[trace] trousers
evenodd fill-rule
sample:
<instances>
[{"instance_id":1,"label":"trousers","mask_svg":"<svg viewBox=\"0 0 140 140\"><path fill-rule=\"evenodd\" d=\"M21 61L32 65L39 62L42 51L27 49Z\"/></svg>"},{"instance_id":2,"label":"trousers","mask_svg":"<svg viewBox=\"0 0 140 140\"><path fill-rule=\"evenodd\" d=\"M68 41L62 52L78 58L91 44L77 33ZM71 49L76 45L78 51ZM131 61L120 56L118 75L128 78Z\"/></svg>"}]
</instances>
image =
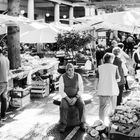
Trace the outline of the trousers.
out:
<instances>
[{"instance_id":1,"label":"trousers","mask_svg":"<svg viewBox=\"0 0 140 140\"><path fill-rule=\"evenodd\" d=\"M117 102L117 96L113 95L115 96L99 96L99 117L104 123L105 120L106 115L108 118L108 116L111 112L115 110Z\"/></svg>"},{"instance_id":2,"label":"trousers","mask_svg":"<svg viewBox=\"0 0 140 140\"><path fill-rule=\"evenodd\" d=\"M67 123L68 111L71 106L70 106L65 98L62 98L60 106L60 123L61 123L65 125L67 125ZM80 98L78 98L74 106L76 106L78 108L79 114L79 119L81 123L84 123L85 121L85 105L84 101Z\"/></svg>"},{"instance_id":3,"label":"trousers","mask_svg":"<svg viewBox=\"0 0 140 140\"><path fill-rule=\"evenodd\" d=\"M0 83L0 92L1 106L1 118L4 118L5 117L8 104L7 103L8 98L7 97L7 83L6 82L4 83Z\"/></svg>"}]
</instances>

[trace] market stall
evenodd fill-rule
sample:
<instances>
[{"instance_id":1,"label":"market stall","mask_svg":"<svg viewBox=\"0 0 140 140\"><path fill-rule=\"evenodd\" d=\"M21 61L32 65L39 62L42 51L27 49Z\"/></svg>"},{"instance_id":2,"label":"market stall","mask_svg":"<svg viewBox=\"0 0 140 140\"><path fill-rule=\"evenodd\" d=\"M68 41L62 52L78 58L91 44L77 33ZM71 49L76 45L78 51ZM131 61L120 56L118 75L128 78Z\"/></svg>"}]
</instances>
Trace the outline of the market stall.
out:
<instances>
[{"instance_id":1,"label":"market stall","mask_svg":"<svg viewBox=\"0 0 140 140\"><path fill-rule=\"evenodd\" d=\"M22 53L21 58L22 63L20 68L15 70L11 70L12 75L9 78L9 91L11 99L10 102L12 106L17 107L22 107L28 103L30 102L31 93L32 95L34 92L34 96L38 97L42 97L46 96L50 94L50 87L49 83L50 79L50 75L56 76L56 78L58 74L57 72L59 61L55 58L41 58L41 59L37 56L31 56L28 54L23 54ZM37 80L35 75L38 71L41 75L42 74L41 80ZM44 91L42 87L41 88L39 87L40 82L41 81L43 85L40 85L40 86L44 86ZM44 79L42 78L44 75ZM37 95L39 96L36 96Z\"/></svg>"},{"instance_id":2,"label":"market stall","mask_svg":"<svg viewBox=\"0 0 140 140\"><path fill-rule=\"evenodd\" d=\"M108 13L100 15L95 16L91 16L79 18L75 19L78 21L83 23L81 24L73 25L73 29L76 30L90 30L97 29L95 30L102 29L108 29L121 31L131 33L137 34L140 33L140 19L139 21L140 12L135 10L129 10L131 11L116 12L112 13Z\"/></svg>"},{"instance_id":3,"label":"market stall","mask_svg":"<svg viewBox=\"0 0 140 140\"><path fill-rule=\"evenodd\" d=\"M110 122L111 120L110 127L110 134L109 136L111 140L115 140L122 139L124 140L133 139L131 140L135 139L139 140L140 138L140 96L139 92L140 92L138 87L133 90L132 90L130 95L127 97L126 97L121 106L117 106L114 113L110 115Z\"/></svg>"}]
</instances>

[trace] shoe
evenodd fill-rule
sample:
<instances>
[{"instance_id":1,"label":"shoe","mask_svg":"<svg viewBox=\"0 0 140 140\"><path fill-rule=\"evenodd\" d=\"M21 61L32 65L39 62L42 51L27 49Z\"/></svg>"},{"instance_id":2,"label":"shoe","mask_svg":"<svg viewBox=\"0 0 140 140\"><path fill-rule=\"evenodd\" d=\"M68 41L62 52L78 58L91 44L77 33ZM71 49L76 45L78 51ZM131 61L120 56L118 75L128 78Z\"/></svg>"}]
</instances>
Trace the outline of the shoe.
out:
<instances>
[{"instance_id":1,"label":"shoe","mask_svg":"<svg viewBox=\"0 0 140 140\"><path fill-rule=\"evenodd\" d=\"M62 124L61 123L59 130L61 133L64 133L66 128L66 125Z\"/></svg>"},{"instance_id":2,"label":"shoe","mask_svg":"<svg viewBox=\"0 0 140 140\"><path fill-rule=\"evenodd\" d=\"M85 132L87 128L86 123L81 123L80 125L80 129Z\"/></svg>"},{"instance_id":3,"label":"shoe","mask_svg":"<svg viewBox=\"0 0 140 140\"><path fill-rule=\"evenodd\" d=\"M3 121L7 120L7 117L2 117L1 120Z\"/></svg>"}]
</instances>

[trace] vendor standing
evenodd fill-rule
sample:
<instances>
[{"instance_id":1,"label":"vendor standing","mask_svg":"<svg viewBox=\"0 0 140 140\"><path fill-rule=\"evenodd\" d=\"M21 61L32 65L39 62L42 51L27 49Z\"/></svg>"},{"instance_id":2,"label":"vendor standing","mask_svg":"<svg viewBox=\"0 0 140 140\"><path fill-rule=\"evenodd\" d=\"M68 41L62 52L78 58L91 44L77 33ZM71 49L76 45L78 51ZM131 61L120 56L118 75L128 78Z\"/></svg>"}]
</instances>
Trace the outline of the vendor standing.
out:
<instances>
[{"instance_id":1,"label":"vendor standing","mask_svg":"<svg viewBox=\"0 0 140 140\"><path fill-rule=\"evenodd\" d=\"M8 82L9 68L9 62L8 58L3 55L2 53L2 49L0 46L0 90L1 106L1 120L6 120L6 116L7 104L7 95L8 89L7 91L8 86Z\"/></svg>"},{"instance_id":2,"label":"vendor standing","mask_svg":"<svg viewBox=\"0 0 140 140\"><path fill-rule=\"evenodd\" d=\"M83 81L81 75L75 72L74 73L74 68L73 64L69 63L66 66L66 73L65 73L60 77L59 84L59 93L61 94L62 98L60 106L60 132L64 132L67 126L67 119L68 111L69 107L74 106L76 106L78 108L79 112L79 118L81 122L80 126L82 130L85 130L85 106L84 102L81 97L81 95L83 92Z\"/></svg>"}]
</instances>

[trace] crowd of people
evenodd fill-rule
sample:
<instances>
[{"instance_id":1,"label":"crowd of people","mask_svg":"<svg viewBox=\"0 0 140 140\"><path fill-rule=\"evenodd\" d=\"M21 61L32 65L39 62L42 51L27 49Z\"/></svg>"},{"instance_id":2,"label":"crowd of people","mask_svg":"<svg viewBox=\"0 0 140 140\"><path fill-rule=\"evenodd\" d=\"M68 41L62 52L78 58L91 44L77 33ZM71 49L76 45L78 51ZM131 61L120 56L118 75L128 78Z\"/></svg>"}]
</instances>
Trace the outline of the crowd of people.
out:
<instances>
[{"instance_id":1,"label":"crowd of people","mask_svg":"<svg viewBox=\"0 0 140 140\"><path fill-rule=\"evenodd\" d=\"M105 117L107 116L115 110L116 106L121 105L124 91L126 92L130 92L130 88L127 80L127 76L131 73L129 73L129 62L134 61L132 62L136 65L132 65L132 69L135 71L134 76L135 78L139 80L140 78L140 71L139 73L140 67L140 43L136 45L136 43L135 37L130 34L129 33L126 39L123 35L120 39L114 39L111 41L111 45L108 47L104 47L104 46L100 44L97 46L96 53L96 61L97 63L95 88L97 92L97 94L99 98L99 119L105 122ZM59 91L62 97L62 99L60 107L60 125L61 123L60 132L64 132L67 125L67 113L69 107L76 105L78 108L80 113L81 127L84 131L85 127L85 120L86 119L82 120L82 115L84 116L85 109L83 101L81 99L81 94L83 91L83 84L82 79L80 75L74 72L74 67L73 65L68 63L66 66L66 73L62 75L59 81ZM136 48L135 45L137 46Z\"/></svg>"},{"instance_id":2,"label":"crowd of people","mask_svg":"<svg viewBox=\"0 0 140 140\"><path fill-rule=\"evenodd\" d=\"M109 47L105 47L101 44L97 45L96 52L96 60L97 64L96 77L96 82L95 86L97 93L99 97L99 117L104 123L105 119L105 116L115 110L116 106L121 105L122 101L122 96L124 91L130 91L130 88L128 84L127 77L129 74L128 64L129 60L132 60L134 64L135 78L140 82L140 43L138 43L134 36L130 34L126 37L122 36L118 39L113 39ZM79 110L79 114L80 126L82 130L86 130L85 111L85 106L84 102L81 97L81 95L84 91L83 90L83 81L81 75L74 71L74 65L69 62L66 66L66 73L62 74L59 80L59 92L62 97L60 108L60 131L64 133L67 126L68 109L72 106L76 106ZM2 53L2 48L0 48L0 87L1 109L1 120L5 120L5 114L7 107L7 88L8 84L9 66L9 62L7 58Z\"/></svg>"},{"instance_id":3,"label":"crowd of people","mask_svg":"<svg viewBox=\"0 0 140 140\"><path fill-rule=\"evenodd\" d=\"M138 83L140 80L140 42L139 44L137 37L136 39L136 35L128 34L127 38L123 33L121 37L120 35L120 38L114 39L111 42L110 46L108 47L104 47L103 45L99 44L97 47L96 53L97 69L97 77L98 81L96 85L97 85L97 93L99 97L99 117L103 122L105 119L105 115L109 114L114 111L115 107L122 104L122 97L123 93L131 90L128 83L127 78L127 77L130 73L129 69L131 65L131 71L133 68L134 73L133 74L134 78ZM112 109L109 109L111 105Z\"/></svg>"}]
</instances>

